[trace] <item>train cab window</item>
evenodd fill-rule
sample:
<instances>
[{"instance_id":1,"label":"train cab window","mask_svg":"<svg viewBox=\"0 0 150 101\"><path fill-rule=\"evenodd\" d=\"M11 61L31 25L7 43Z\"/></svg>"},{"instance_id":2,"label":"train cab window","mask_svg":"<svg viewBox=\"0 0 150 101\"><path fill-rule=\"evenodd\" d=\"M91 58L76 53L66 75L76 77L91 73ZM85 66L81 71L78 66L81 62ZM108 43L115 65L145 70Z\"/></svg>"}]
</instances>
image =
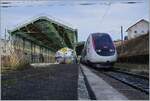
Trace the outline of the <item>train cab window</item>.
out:
<instances>
[{"instance_id":1,"label":"train cab window","mask_svg":"<svg viewBox=\"0 0 150 101\"><path fill-rule=\"evenodd\" d=\"M95 48L98 49L102 48L104 45L109 45L109 47L113 47L113 43L109 35L105 34L96 34L92 36L94 37L93 38L95 43Z\"/></svg>"},{"instance_id":2,"label":"train cab window","mask_svg":"<svg viewBox=\"0 0 150 101\"><path fill-rule=\"evenodd\" d=\"M115 48L113 42L110 37L109 35L104 33L105 34L101 33L100 34L98 33L95 34L94 33L92 39L93 37L93 43L96 53L102 56L109 56L114 55L115 51Z\"/></svg>"}]
</instances>

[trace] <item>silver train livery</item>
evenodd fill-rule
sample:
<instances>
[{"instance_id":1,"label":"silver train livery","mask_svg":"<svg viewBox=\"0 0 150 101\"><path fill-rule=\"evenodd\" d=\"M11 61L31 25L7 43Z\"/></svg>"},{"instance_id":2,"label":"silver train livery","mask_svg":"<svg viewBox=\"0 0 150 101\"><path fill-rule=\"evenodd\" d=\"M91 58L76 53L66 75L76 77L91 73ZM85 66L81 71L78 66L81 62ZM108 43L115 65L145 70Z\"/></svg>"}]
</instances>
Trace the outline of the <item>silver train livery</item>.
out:
<instances>
[{"instance_id":1,"label":"silver train livery","mask_svg":"<svg viewBox=\"0 0 150 101\"><path fill-rule=\"evenodd\" d=\"M108 68L112 67L117 60L117 52L112 40L110 36L108 35L110 34L104 33L94 33L90 34L86 42L82 51L81 58L81 63L89 64L96 67L101 68Z\"/></svg>"}]
</instances>

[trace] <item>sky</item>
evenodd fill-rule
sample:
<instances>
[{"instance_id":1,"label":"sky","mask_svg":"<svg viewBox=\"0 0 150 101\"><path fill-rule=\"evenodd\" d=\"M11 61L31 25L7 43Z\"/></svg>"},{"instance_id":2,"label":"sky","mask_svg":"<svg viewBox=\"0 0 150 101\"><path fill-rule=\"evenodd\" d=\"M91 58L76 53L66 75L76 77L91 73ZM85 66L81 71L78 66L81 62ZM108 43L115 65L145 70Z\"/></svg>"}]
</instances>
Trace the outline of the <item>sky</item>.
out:
<instances>
[{"instance_id":1,"label":"sky","mask_svg":"<svg viewBox=\"0 0 150 101\"><path fill-rule=\"evenodd\" d=\"M46 15L50 18L56 19L58 21L69 26L77 29L78 31L78 41L85 41L90 33L99 32L104 32L110 34L113 40L117 40L120 39L120 27L123 26L124 37L126 34L127 36L126 29L138 21L142 19L145 19L149 21L149 5L148 0L40 0L27 0L23 1L19 0L2 0L0 4L1 18L0 22L1 26L0 33L0 37L4 37L5 29L7 30L11 30L17 26L18 26L25 23L38 16Z\"/></svg>"}]
</instances>

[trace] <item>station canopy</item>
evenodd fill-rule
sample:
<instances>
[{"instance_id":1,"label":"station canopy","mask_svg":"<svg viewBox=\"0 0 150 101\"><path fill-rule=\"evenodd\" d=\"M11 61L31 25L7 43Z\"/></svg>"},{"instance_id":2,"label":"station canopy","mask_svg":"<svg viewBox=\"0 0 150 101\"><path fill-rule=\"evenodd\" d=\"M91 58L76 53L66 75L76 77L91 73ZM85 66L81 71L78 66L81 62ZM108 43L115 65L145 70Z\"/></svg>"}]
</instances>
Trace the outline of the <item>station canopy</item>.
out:
<instances>
[{"instance_id":1,"label":"station canopy","mask_svg":"<svg viewBox=\"0 0 150 101\"><path fill-rule=\"evenodd\" d=\"M77 41L77 30L63 24L53 20L45 16L41 16L36 18L35 19L28 22L15 28L15 29L9 31L9 32L12 36L15 35L24 38L33 42L37 44L38 45L49 48L56 51L61 48L66 47L72 48L73 50L74 45Z\"/></svg>"}]
</instances>

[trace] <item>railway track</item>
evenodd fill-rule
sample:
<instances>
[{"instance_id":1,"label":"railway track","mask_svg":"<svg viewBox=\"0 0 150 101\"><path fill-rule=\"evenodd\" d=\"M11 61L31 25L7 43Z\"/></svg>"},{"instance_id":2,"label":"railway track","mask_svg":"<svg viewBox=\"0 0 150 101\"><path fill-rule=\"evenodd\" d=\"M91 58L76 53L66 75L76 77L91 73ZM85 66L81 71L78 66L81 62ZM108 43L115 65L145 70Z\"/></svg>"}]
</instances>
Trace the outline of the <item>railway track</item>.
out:
<instances>
[{"instance_id":1,"label":"railway track","mask_svg":"<svg viewBox=\"0 0 150 101\"><path fill-rule=\"evenodd\" d=\"M115 79L134 88L143 92L147 94L149 94L149 78L141 75L136 74L123 71L116 69L108 69L110 70L106 69L98 69L94 67L96 69L91 68L91 66L86 66L89 68L97 72L103 73L105 75Z\"/></svg>"},{"instance_id":2,"label":"railway track","mask_svg":"<svg viewBox=\"0 0 150 101\"><path fill-rule=\"evenodd\" d=\"M122 82L134 88L146 93L147 94L149 94L149 79L146 77L139 75L126 72L118 70L110 70L106 71L101 72L106 75Z\"/></svg>"},{"instance_id":3,"label":"railway track","mask_svg":"<svg viewBox=\"0 0 150 101\"><path fill-rule=\"evenodd\" d=\"M141 75L134 73L129 72L121 70L122 69L115 69L117 68L113 69L113 71L122 73L135 76L140 78L147 79L148 81L149 78L147 76Z\"/></svg>"}]
</instances>

